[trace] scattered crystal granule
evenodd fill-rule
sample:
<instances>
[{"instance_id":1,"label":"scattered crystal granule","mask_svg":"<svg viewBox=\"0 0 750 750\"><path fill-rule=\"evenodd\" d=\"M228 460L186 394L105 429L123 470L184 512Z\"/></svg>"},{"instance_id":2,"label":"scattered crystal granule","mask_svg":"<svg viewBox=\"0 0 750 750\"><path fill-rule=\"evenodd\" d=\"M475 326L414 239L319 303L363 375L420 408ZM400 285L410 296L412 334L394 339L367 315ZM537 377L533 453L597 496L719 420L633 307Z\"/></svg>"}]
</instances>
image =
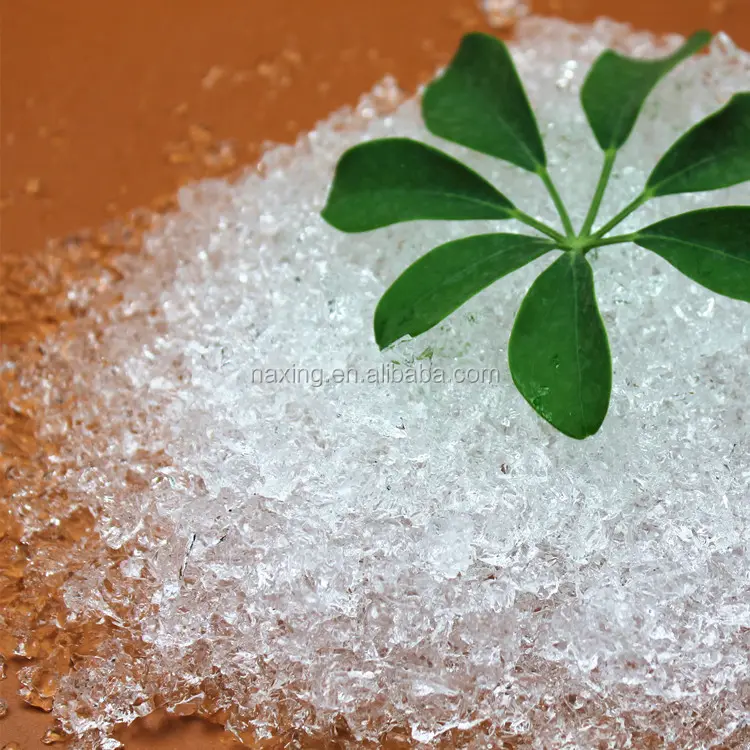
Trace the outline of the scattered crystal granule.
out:
<instances>
[{"instance_id":1,"label":"scattered crystal granule","mask_svg":"<svg viewBox=\"0 0 750 750\"><path fill-rule=\"evenodd\" d=\"M530 4L525 0L481 0L481 7L490 25L494 28L502 30L513 26L518 20L527 16L530 12Z\"/></svg>"},{"instance_id":2,"label":"scattered crystal granule","mask_svg":"<svg viewBox=\"0 0 750 750\"><path fill-rule=\"evenodd\" d=\"M431 137L421 124L417 100L403 101L389 84L353 112L338 112L295 145L268 151L260 167L235 183L204 181L179 192L180 209L149 236L143 252L115 262L117 305L98 304L43 346L41 366L17 374L22 387L41 405L44 444L58 445L42 478L48 492L10 505L24 539L66 539L68 558L57 557L51 544L28 551L27 581L59 581L65 604L54 621L76 647L76 669L55 683L53 713L81 748L116 748L112 728L149 713L157 702L175 714L220 715L234 733L295 743L306 733L371 739L396 730L427 746L462 737L469 746L641 748L658 741L688 750L747 741L750 587L747 545L750 521L750 318L747 305L713 295L652 254L631 245L605 248L590 255L614 358L614 392L602 432L581 443L564 438L535 415L514 388L505 363L508 335L523 294L549 256L495 284L424 336L381 353L372 339L372 311L385 288L408 264L439 243L480 231L529 231L510 222L420 222L359 235L340 234L318 218L337 159L347 147L367 139L393 135L420 138L468 161L529 214L555 223L554 209L535 176ZM602 161L579 105L580 85L593 59L607 46L644 57L665 54L679 43L601 21L589 28L527 18L511 50L539 117L553 175L580 226ZM636 196L660 154L679 134L748 85L750 58L724 43L683 65L656 89L618 163L600 215L611 215ZM624 233L679 211L750 200L748 185L713 193L665 198L647 205L621 226ZM412 382L404 376L410 366L445 376ZM39 689L60 676L34 670L28 680ZM69 510L48 516L59 495ZM476 371L478 384L455 375ZM40 648L29 635L24 653Z\"/></svg>"},{"instance_id":3,"label":"scattered crystal granule","mask_svg":"<svg viewBox=\"0 0 750 750\"><path fill-rule=\"evenodd\" d=\"M42 744L47 745L52 745L64 742L67 738L65 734L57 727L50 727L45 733L41 739Z\"/></svg>"}]
</instances>

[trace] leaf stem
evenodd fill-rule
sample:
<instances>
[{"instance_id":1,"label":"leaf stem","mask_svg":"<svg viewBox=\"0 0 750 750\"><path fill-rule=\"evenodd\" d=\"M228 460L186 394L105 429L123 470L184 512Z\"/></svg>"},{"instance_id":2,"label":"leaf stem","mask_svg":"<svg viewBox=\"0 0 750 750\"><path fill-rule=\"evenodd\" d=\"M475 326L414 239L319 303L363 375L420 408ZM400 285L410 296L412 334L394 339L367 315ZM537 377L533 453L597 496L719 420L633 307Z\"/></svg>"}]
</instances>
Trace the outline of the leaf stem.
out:
<instances>
[{"instance_id":1,"label":"leaf stem","mask_svg":"<svg viewBox=\"0 0 750 750\"><path fill-rule=\"evenodd\" d=\"M571 238L575 236L575 232L570 218L564 203L552 179L546 166L540 168L537 172L544 184L551 197L561 219L567 237Z\"/></svg>"},{"instance_id":2,"label":"leaf stem","mask_svg":"<svg viewBox=\"0 0 750 750\"><path fill-rule=\"evenodd\" d=\"M597 237L590 238L591 244L586 246L585 252L604 246L625 243L634 241L634 240L638 233L633 233L629 234L619 235L608 238L595 238Z\"/></svg>"},{"instance_id":3,"label":"leaf stem","mask_svg":"<svg viewBox=\"0 0 750 750\"><path fill-rule=\"evenodd\" d=\"M539 221L517 208L513 212L513 217L551 238L557 242L564 245L566 244L566 238L558 232L542 222Z\"/></svg>"},{"instance_id":4,"label":"leaf stem","mask_svg":"<svg viewBox=\"0 0 750 750\"><path fill-rule=\"evenodd\" d=\"M638 197L593 235L594 239L599 239L603 237L610 231L645 203L653 196L645 190Z\"/></svg>"},{"instance_id":5,"label":"leaf stem","mask_svg":"<svg viewBox=\"0 0 750 750\"><path fill-rule=\"evenodd\" d=\"M582 227L580 236L584 237L588 237L595 221L609 181L616 158L618 152L614 149L608 149L605 153L604 161L602 171L592 201L591 205Z\"/></svg>"}]
</instances>

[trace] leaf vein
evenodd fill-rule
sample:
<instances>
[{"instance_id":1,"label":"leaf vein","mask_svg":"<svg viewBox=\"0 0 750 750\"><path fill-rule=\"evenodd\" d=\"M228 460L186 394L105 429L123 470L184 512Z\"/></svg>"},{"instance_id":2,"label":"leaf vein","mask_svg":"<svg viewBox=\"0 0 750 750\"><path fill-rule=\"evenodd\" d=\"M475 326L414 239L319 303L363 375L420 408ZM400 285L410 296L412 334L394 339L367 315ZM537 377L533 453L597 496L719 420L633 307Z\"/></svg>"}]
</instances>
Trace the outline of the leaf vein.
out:
<instances>
[{"instance_id":1,"label":"leaf vein","mask_svg":"<svg viewBox=\"0 0 750 750\"><path fill-rule=\"evenodd\" d=\"M679 245L682 245L718 255L734 261L740 262L750 266L750 255L746 258L739 255L732 254L718 248L700 244L686 240L680 239L667 235L648 234L650 235L637 235L636 242L640 239L649 239L666 240Z\"/></svg>"}]
</instances>

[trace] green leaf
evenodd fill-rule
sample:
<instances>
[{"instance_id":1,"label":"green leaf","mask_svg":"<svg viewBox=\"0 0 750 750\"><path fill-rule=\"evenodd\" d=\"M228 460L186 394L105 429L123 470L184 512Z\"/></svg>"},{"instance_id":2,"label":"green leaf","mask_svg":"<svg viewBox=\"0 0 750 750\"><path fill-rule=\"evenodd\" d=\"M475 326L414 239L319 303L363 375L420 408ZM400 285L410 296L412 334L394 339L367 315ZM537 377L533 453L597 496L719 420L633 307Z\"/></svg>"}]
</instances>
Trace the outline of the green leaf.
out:
<instances>
[{"instance_id":1,"label":"green leaf","mask_svg":"<svg viewBox=\"0 0 750 750\"><path fill-rule=\"evenodd\" d=\"M432 328L472 297L497 280L555 248L555 243L542 238L513 234L487 234L465 238L438 246L418 260L403 272L384 294L377 307L374 318L374 330L377 343L382 349L406 335L416 336Z\"/></svg>"},{"instance_id":2,"label":"green leaf","mask_svg":"<svg viewBox=\"0 0 750 750\"><path fill-rule=\"evenodd\" d=\"M655 252L688 277L714 292L736 299L750 302L750 207L736 206L703 209L672 217L645 228L635 234L633 241L645 248Z\"/></svg>"},{"instance_id":3,"label":"green leaf","mask_svg":"<svg viewBox=\"0 0 750 750\"><path fill-rule=\"evenodd\" d=\"M362 232L405 221L431 219L449 220L506 219L513 217L514 205L482 177L455 159L438 150L416 141L403 138L394 138L370 141L353 147L342 156L337 166L332 187L321 216L331 225L344 232Z\"/></svg>"},{"instance_id":4,"label":"green leaf","mask_svg":"<svg viewBox=\"0 0 750 750\"><path fill-rule=\"evenodd\" d=\"M613 151L619 149L627 140L635 124L644 102L657 83L680 63L705 46L712 39L708 31L699 31L688 39L682 47L669 57L656 60L643 60L630 58L608 49L596 60L584 82L581 93L582 105L595 136L603 151Z\"/></svg>"},{"instance_id":5,"label":"green leaf","mask_svg":"<svg viewBox=\"0 0 750 750\"><path fill-rule=\"evenodd\" d=\"M520 392L538 414L563 433L578 440L597 432L607 413L611 390L612 369L608 339L596 302L592 270L582 253L566 252L536 279L523 301L514 324L509 343L509 361L512 377Z\"/></svg>"},{"instance_id":6,"label":"green leaf","mask_svg":"<svg viewBox=\"0 0 750 750\"><path fill-rule=\"evenodd\" d=\"M647 193L653 197L673 194L715 190L750 180L750 93L736 94L725 107L699 123L681 137L661 159L650 176L647 185Z\"/></svg>"},{"instance_id":7,"label":"green leaf","mask_svg":"<svg viewBox=\"0 0 750 750\"><path fill-rule=\"evenodd\" d=\"M456 54L444 73L426 88L422 104L423 117L427 127L433 134L475 150L512 163L534 173L545 167L546 157L540 133L533 113L507 47L497 38L481 33L471 33L464 36Z\"/></svg>"}]
</instances>

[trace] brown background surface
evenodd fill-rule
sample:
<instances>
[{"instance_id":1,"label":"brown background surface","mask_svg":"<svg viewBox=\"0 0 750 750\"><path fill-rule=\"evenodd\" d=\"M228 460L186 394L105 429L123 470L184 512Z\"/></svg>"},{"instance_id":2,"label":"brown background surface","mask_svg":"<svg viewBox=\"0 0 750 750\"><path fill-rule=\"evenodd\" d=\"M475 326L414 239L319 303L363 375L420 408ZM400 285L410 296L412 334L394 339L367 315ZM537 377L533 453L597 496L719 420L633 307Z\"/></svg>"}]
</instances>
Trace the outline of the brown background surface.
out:
<instances>
[{"instance_id":1,"label":"brown background surface","mask_svg":"<svg viewBox=\"0 0 750 750\"><path fill-rule=\"evenodd\" d=\"M353 103L385 74L393 74L408 92L449 58L462 32L487 26L474 0L98 0L0 0L2 39L0 66L0 272L12 256L44 252L47 241L86 227L96 227L139 206L163 206L178 185L189 179L228 172L254 162L264 141L290 141L338 107ZM533 0L534 11L584 22L602 14L656 31L689 33L699 27L727 30L740 45L750 48L750 0ZM123 734L127 750L231 748L232 741L202 722L153 717ZM10 701L10 714L0 721L0 743L16 741L23 750L37 750L50 717L22 705L15 695L14 663L8 680L0 682L0 695Z\"/></svg>"}]
</instances>

